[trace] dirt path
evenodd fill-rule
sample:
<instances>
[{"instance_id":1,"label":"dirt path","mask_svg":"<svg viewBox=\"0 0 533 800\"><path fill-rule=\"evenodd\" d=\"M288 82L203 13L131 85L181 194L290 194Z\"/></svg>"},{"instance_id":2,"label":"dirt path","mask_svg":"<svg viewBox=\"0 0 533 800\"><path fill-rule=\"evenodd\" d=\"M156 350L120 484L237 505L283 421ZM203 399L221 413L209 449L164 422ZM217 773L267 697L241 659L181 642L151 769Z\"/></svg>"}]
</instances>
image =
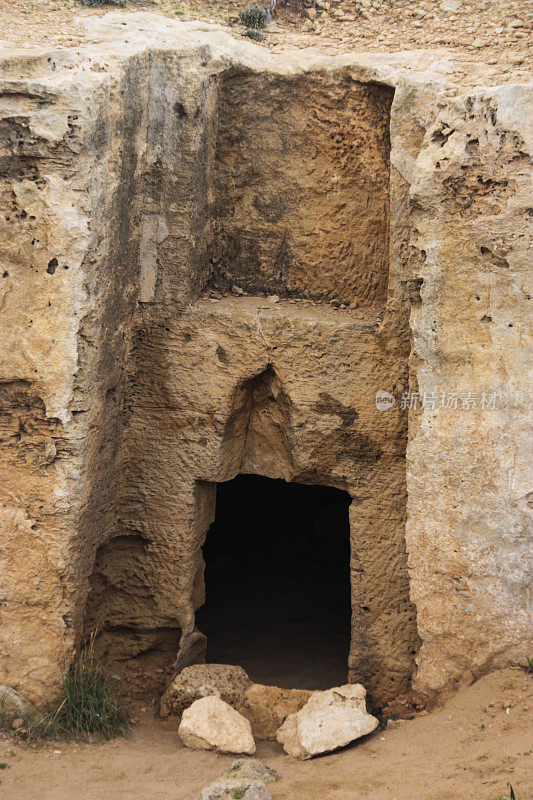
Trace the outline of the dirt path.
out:
<instances>
[{"instance_id":1,"label":"dirt path","mask_svg":"<svg viewBox=\"0 0 533 800\"><path fill-rule=\"evenodd\" d=\"M274 800L475 800L492 800L499 795L510 797L506 784L510 780L518 800L529 800L533 783L533 734L531 722L533 679L517 668L496 672L457 694L443 709L413 720L394 723L342 751L301 764L285 755L277 743L258 744L257 757L279 770L283 780L269 785ZM131 739L120 739L101 745L46 744L35 749L0 738L0 760L10 765L0 773L0 799L5 800L198 800L202 788L224 772L233 757L184 749L177 736L177 721L160 721L146 710Z\"/></svg>"}]
</instances>

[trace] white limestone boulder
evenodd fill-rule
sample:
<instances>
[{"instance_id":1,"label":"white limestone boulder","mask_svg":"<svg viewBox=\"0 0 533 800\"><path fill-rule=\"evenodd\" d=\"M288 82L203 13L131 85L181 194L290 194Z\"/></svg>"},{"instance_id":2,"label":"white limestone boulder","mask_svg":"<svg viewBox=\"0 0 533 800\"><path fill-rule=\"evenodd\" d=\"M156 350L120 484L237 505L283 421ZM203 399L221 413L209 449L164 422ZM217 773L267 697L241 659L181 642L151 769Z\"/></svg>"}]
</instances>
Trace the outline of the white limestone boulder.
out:
<instances>
[{"instance_id":1,"label":"white limestone boulder","mask_svg":"<svg viewBox=\"0 0 533 800\"><path fill-rule=\"evenodd\" d=\"M256 749L249 722L218 696L209 696L193 702L191 706L184 711L178 731L180 737L185 746L195 749L212 750L223 753L241 753L254 754Z\"/></svg>"},{"instance_id":2,"label":"white limestone boulder","mask_svg":"<svg viewBox=\"0 0 533 800\"><path fill-rule=\"evenodd\" d=\"M361 684L349 684L324 691L314 693L300 711L289 716L277 732L277 740L281 743L288 754L300 759L307 759L317 755L335 750L348 744L358 738L372 732L378 725L378 720L367 713L365 701L366 691Z\"/></svg>"}]
</instances>

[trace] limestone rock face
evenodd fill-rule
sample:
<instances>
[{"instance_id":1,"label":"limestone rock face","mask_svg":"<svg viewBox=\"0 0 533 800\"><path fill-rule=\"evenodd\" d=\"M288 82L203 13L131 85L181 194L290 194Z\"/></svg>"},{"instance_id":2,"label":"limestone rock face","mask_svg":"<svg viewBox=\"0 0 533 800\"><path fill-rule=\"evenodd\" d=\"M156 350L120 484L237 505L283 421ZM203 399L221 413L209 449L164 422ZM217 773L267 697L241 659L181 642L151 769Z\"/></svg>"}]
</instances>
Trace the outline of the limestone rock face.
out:
<instances>
[{"instance_id":1,"label":"limestone rock face","mask_svg":"<svg viewBox=\"0 0 533 800\"><path fill-rule=\"evenodd\" d=\"M246 673L241 667L221 664L201 664L184 668L168 687L160 701L160 716L178 715L195 701L203 697L212 696L217 696L233 707L240 710L250 681Z\"/></svg>"},{"instance_id":2,"label":"limestone rock face","mask_svg":"<svg viewBox=\"0 0 533 800\"><path fill-rule=\"evenodd\" d=\"M217 696L210 696L195 701L191 706L184 711L178 731L180 737L185 745L194 749L213 750L224 753L243 753L254 754L256 749L249 722L230 706Z\"/></svg>"},{"instance_id":3,"label":"limestone rock face","mask_svg":"<svg viewBox=\"0 0 533 800\"><path fill-rule=\"evenodd\" d=\"M246 689L242 703L238 708L239 712L249 720L255 740L275 740L277 731L287 718L301 709L311 697L312 692L298 689L289 690L281 688L252 683Z\"/></svg>"},{"instance_id":4,"label":"limestone rock face","mask_svg":"<svg viewBox=\"0 0 533 800\"><path fill-rule=\"evenodd\" d=\"M413 688L431 700L490 669L521 659L531 646L528 608L531 484L528 435L532 405L527 384L530 247L531 85L494 85L481 64L469 67L443 51L318 57L310 52L279 56L204 23L178 23L155 14L119 12L86 19L87 41L71 49L2 51L0 75L0 537L0 681L37 704L52 699L77 646L99 628L95 649L111 657L142 655L163 640L179 650L178 666L202 659L206 645L194 618L204 599L202 544L214 514L216 484L242 473L343 487L350 495L352 625L348 679L362 681L380 702ZM374 401L380 390L395 396L395 406L380 410ZM235 283L243 293L223 295Z\"/></svg>"},{"instance_id":5,"label":"limestone rock face","mask_svg":"<svg viewBox=\"0 0 533 800\"><path fill-rule=\"evenodd\" d=\"M408 491L406 536L411 578L411 596L416 605L421 644L414 687L427 695L469 681L497 663L509 662L521 637L526 648L531 632L530 616L524 602L532 576L526 564L531 547L531 459L525 454L532 409L526 362L531 348L526 308L531 296L531 229L525 222L531 189L531 104L533 87L515 85L443 97L429 126L411 176L411 241L416 242L410 269L420 282L420 300L413 306L410 323L413 337L411 368L416 371L418 393L427 402L410 411L407 486ZM443 395L448 398L448 410L443 410ZM426 399L439 396L436 404Z\"/></svg>"},{"instance_id":6,"label":"limestone rock face","mask_svg":"<svg viewBox=\"0 0 533 800\"><path fill-rule=\"evenodd\" d=\"M366 712L365 701L366 691L361 684L337 687L323 692L314 692L304 707L298 712L290 716L278 730L277 738L288 754L302 760L343 747L358 738L372 732L378 725L378 720Z\"/></svg>"}]
</instances>

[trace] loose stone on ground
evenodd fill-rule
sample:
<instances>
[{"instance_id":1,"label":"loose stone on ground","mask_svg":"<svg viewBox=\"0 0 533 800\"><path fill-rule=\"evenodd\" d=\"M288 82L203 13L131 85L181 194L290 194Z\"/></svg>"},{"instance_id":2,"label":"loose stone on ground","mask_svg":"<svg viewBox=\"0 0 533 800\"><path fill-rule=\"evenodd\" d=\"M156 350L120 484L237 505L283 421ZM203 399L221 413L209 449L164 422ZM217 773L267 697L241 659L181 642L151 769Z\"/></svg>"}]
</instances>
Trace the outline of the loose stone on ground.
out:
<instances>
[{"instance_id":1,"label":"loose stone on ground","mask_svg":"<svg viewBox=\"0 0 533 800\"><path fill-rule=\"evenodd\" d=\"M250 683L250 679L244 670L238 666L219 664L199 664L185 668L176 676L163 695L160 702L160 715L164 717L180 714L195 701L201 698L214 695L219 697L234 708L238 709L244 700L246 689Z\"/></svg>"},{"instance_id":2,"label":"loose stone on ground","mask_svg":"<svg viewBox=\"0 0 533 800\"><path fill-rule=\"evenodd\" d=\"M361 684L347 685L313 693L306 705L298 712L290 716L278 730L277 738L288 754L301 759L305 759L340 748L359 738L372 732L378 725L378 720L366 712L365 696L367 692Z\"/></svg>"},{"instance_id":3,"label":"loose stone on ground","mask_svg":"<svg viewBox=\"0 0 533 800\"><path fill-rule=\"evenodd\" d=\"M255 759L237 759L222 776L203 790L201 796L201 800L232 800L237 797L243 800L271 800L271 795L264 784L268 782L279 780L280 775L272 768Z\"/></svg>"},{"instance_id":4,"label":"loose stone on ground","mask_svg":"<svg viewBox=\"0 0 533 800\"><path fill-rule=\"evenodd\" d=\"M223 753L243 753L254 754L256 748L249 722L230 706L217 696L209 696L196 701L187 709L183 713L178 733L185 746L195 749L212 750Z\"/></svg>"},{"instance_id":5,"label":"loose stone on ground","mask_svg":"<svg viewBox=\"0 0 533 800\"><path fill-rule=\"evenodd\" d=\"M297 689L283 689L278 687L251 683L246 689L242 705L238 709L240 713L250 721L254 737L258 740L276 740L277 731L287 717L301 709L313 694L309 690Z\"/></svg>"}]
</instances>

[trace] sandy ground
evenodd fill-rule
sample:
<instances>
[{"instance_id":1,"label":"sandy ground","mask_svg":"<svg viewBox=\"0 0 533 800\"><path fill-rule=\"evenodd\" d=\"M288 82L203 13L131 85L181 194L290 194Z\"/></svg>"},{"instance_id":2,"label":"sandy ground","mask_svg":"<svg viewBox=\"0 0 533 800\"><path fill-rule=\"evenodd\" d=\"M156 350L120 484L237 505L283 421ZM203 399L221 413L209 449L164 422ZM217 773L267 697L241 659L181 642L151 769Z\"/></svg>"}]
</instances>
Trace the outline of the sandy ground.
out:
<instances>
[{"instance_id":1,"label":"sandy ground","mask_svg":"<svg viewBox=\"0 0 533 800\"><path fill-rule=\"evenodd\" d=\"M283 779L268 785L274 800L485 800L509 796L508 781L513 785L517 800L530 800L533 795L533 732L530 719L533 706L533 679L519 669L507 669L482 678L476 684L460 691L440 710L389 726L336 753L302 763L287 757L276 743L259 742L256 756L276 769ZM234 757L184 749L177 735L177 720L161 721L146 709L129 740L121 738L99 746L53 743L31 747L8 738L0 739L0 760L9 766L0 772L0 799L5 800L198 800L201 789L224 772Z\"/></svg>"}]
</instances>

